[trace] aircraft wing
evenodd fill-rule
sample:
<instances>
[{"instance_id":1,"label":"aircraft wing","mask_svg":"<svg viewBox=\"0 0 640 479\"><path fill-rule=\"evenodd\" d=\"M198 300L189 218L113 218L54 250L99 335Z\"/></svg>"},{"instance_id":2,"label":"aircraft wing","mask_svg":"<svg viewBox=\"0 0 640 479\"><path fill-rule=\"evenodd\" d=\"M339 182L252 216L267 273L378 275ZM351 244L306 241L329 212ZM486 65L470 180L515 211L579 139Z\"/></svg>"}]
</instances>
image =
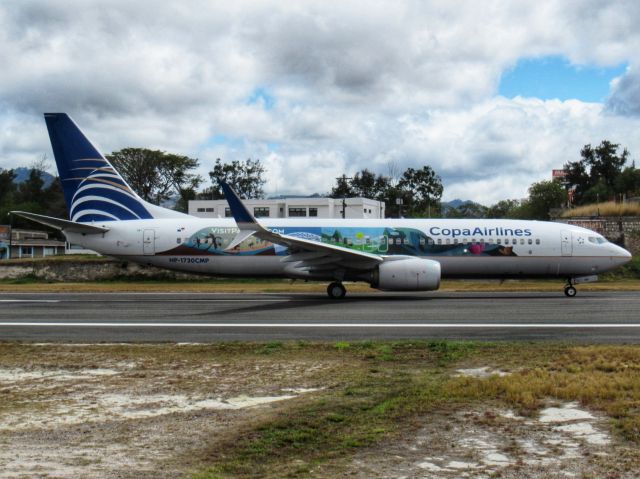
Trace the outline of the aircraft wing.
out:
<instances>
[{"instance_id":1,"label":"aircraft wing","mask_svg":"<svg viewBox=\"0 0 640 479\"><path fill-rule=\"evenodd\" d=\"M292 254L283 258L283 262L292 263L292 267L296 269L316 272L333 270L337 271L349 269L367 270L384 261L380 256L338 246L281 234L270 231L259 223L244 205L238 195L226 182L219 180L232 213L240 231L226 249L229 250L234 248L243 241L252 235L269 242L288 247Z\"/></svg>"},{"instance_id":2,"label":"aircraft wing","mask_svg":"<svg viewBox=\"0 0 640 479\"><path fill-rule=\"evenodd\" d=\"M68 232L84 234L102 234L107 232L110 228L101 227L89 224L79 223L67 220L37 214L28 212L17 211L13 211L10 213L34 221L64 232Z\"/></svg>"}]
</instances>

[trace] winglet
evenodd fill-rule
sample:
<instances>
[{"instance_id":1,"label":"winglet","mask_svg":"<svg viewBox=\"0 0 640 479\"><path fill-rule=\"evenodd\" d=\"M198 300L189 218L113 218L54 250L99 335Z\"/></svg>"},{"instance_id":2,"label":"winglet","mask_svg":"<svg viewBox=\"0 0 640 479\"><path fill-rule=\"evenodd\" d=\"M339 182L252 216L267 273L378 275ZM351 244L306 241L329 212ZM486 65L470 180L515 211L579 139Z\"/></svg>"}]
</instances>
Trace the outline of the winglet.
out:
<instances>
[{"instance_id":1,"label":"winglet","mask_svg":"<svg viewBox=\"0 0 640 479\"><path fill-rule=\"evenodd\" d=\"M258 225L257 221L246 207L236 192L230 187L228 183L221 179L217 180L222 189L230 208L230 210L237 224L240 229L254 229L252 228L244 228L245 226Z\"/></svg>"},{"instance_id":2,"label":"winglet","mask_svg":"<svg viewBox=\"0 0 640 479\"><path fill-rule=\"evenodd\" d=\"M261 225L258 222L243 203L237 193L224 180L218 179L218 182L222 189L232 214L240 231L236 235L232 241L225 249L230 251L255 233L268 231Z\"/></svg>"}]
</instances>

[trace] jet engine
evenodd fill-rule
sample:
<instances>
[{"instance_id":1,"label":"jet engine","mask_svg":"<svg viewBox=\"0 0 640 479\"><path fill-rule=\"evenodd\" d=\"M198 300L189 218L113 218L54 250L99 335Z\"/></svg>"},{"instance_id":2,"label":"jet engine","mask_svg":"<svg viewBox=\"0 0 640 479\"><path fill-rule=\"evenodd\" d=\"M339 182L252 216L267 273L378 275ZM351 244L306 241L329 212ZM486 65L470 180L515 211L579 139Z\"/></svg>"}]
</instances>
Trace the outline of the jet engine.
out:
<instances>
[{"instance_id":1,"label":"jet engine","mask_svg":"<svg viewBox=\"0 0 640 479\"><path fill-rule=\"evenodd\" d=\"M440 263L436 261L417 258L402 259L386 261L377 266L373 272L372 277L370 282L372 287L382 290L395 291L425 291L436 290L440 287L441 271Z\"/></svg>"}]
</instances>

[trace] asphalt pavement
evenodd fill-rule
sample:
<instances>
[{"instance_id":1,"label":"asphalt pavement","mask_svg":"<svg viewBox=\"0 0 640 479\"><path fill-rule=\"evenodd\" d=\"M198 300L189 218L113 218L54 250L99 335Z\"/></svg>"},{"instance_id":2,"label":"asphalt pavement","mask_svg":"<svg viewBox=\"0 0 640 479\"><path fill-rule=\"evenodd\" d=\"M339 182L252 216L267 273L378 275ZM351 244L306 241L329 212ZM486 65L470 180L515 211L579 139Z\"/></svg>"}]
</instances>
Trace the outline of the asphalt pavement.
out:
<instances>
[{"instance_id":1,"label":"asphalt pavement","mask_svg":"<svg viewBox=\"0 0 640 479\"><path fill-rule=\"evenodd\" d=\"M92 293L75 294L59 293L0 293L0 341L59 342L188 342L304 340L316 341L408 339L529 340L565 341L587 343L640 343L640 294L633 292L581 292L574 298L567 298L559 291L550 293L460 293L440 292L411 294L387 293L351 294L342 300L330 300L323 294L278 294Z\"/></svg>"}]
</instances>

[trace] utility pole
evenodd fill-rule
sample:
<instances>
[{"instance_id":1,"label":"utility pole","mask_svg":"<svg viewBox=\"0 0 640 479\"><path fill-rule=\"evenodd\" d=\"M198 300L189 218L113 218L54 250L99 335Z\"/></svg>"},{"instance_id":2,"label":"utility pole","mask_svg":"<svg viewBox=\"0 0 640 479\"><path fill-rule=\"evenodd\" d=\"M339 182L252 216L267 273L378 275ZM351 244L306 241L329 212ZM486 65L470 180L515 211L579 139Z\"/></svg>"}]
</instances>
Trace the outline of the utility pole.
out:
<instances>
[{"instance_id":1,"label":"utility pole","mask_svg":"<svg viewBox=\"0 0 640 479\"><path fill-rule=\"evenodd\" d=\"M343 195L342 202L342 218L345 219L346 217L346 191ZM346 187L347 180L351 180L354 178L350 177L346 177L346 175L344 175L335 179L338 181L338 186L340 183L340 181L343 181Z\"/></svg>"}]
</instances>

